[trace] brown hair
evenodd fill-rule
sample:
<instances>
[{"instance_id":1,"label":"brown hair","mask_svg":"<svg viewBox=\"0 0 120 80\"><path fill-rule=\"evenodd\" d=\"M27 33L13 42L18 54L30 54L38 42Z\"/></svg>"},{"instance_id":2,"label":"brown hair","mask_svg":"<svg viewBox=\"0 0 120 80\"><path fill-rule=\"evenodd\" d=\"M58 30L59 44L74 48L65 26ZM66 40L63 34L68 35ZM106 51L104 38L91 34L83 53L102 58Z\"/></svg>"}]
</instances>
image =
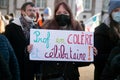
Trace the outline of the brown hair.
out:
<instances>
[{"instance_id":1,"label":"brown hair","mask_svg":"<svg viewBox=\"0 0 120 80\"><path fill-rule=\"evenodd\" d=\"M55 0L54 3L54 5L56 5L60 3L61 2L66 2L67 3L69 1L65 0Z\"/></svg>"},{"instance_id":2,"label":"brown hair","mask_svg":"<svg viewBox=\"0 0 120 80\"><path fill-rule=\"evenodd\" d=\"M71 10L69 6L68 6L66 2L62 1L57 4L55 6L54 15L54 19L55 17L56 14L55 14L61 5L63 5L64 8L69 12L71 20L72 18L73 20L73 15Z\"/></svg>"},{"instance_id":3,"label":"brown hair","mask_svg":"<svg viewBox=\"0 0 120 80\"><path fill-rule=\"evenodd\" d=\"M62 2L58 2L55 6L54 14L53 19L55 19L56 13L60 6L63 5L63 7L67 10L70 15L70 19L71 25L74 29L76 25L75 26L75 21L74 21L72 12L69 6L65 1L60 1Z\"/></svg>"},{"instance_id":4,"label":"brown hair","mask_svg":"<svg viewBox=\"0 0 120 80\"><path fill-rule=\"evenodd\" d=\"M111 40L115 42L116 41L118 40L119 36L118 37L118 32L120 33L119 23L115 22L112 17L113 16L109 15L110 19L110 26L109 35ZM115 29L115 28L119 31L117 32Z\"/></svg>"},{"instance_id":5,"label":"brown hair","mask_svg":"<svg viewBox=\"0 0 120 80\"><path fill-rule=\"evenodd\" d=\"M44 25L43 23L43 28L52 29L59 29L59 27L55 19L57 10L58 10L61 5L64 5L62 6L66 9L64 10L67 10L70 15L70 21L71 25L70 25L72 30L83 30L81 26L78 22L79 21L74 20L72 12L70 8L66 2L65 1L61 1L57 3L56 2L54 13L53 18L50 22L50 19L49 21L45 21ZM49 27L48 25L49 23Z\"/></svg>"},{"instance_id":6,"label":"brown hair","mask_svg":"<svg viewBox=\"0 0 120 80\"><path fill-rule=\"evenodd\" d=\"M35 7L34 3L32 2L27 2L25 3L21 6L21 10L24 10L25 11L27 6L29 5L33 7Z\"/></svg>"}]
</instances>

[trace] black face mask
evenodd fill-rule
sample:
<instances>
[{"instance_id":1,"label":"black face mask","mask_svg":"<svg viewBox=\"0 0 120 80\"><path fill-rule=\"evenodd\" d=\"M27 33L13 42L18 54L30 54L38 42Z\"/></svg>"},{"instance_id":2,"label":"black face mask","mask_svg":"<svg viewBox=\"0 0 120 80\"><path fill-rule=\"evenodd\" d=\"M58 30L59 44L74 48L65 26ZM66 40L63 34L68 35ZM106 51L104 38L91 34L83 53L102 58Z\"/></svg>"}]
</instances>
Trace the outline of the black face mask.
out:
<instances>
[{"instance_id":1,"label":"black face mask","mask_svg":"<svg viewBox=\"0 0 120 80\"><path fill-rule=\"evenodd\" d=\"M70 23L70 16L62 14L60 15L56 15L56 18L55 18L59 26L63 26L71 24Z\"/></svg>"}]
</instances>

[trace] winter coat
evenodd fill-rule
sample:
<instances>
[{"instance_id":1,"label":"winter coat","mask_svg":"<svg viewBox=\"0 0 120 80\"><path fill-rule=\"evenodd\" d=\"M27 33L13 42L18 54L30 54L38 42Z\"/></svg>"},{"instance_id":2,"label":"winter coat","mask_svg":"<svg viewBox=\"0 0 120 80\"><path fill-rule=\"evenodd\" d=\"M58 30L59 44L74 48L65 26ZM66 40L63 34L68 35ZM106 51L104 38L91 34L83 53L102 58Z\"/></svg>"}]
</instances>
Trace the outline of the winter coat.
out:
<instances>
[{"instance_id":1,"label":"winter coat","mask_svg":"<svg viewBox=\"0 0 120 80\"><path fill-rule=\"evenodd\" d=\"M29 41L27 41L23 32L22 26L20 20L18 19L20 18L16 19L10 24L6 26L6 30L4 34L5 34L6 38L7 37L11 44L16 54L16 56L18 60L20 68L20 70L21 80L33 80L34 76L33 78L34 75L32 74L34 73L33 68L33 63L32 65L33 62L29 60L29 53L27 53L26 48L29 43Z\"/></svg>"},{"instance_id":2,"label":"winter coat","mask_svg":"<svg viewBox=\"0 0 120 80\"><path fill-rule=\"evenodd\" d=\"M12 47L6 37L2 35L0 35L0 55L2 55L4 59L6 64L7 64L12 77L12 80L20 80L20 74L18 62L16 56Z\"/></svg>"},{"instance_id":3,"label":"winter coat","mask_svg":"<svg viewBox=\"0 0 120 80\"><path fill-rule=\"evenodd\" d=\"M118 45L114 47L110 53L110 54L107 61L106 65L103 71L101 76L101 80L116 80L117 78L120 74L120 40L118 44Z\"/></svg>"},{"instance_id":4,"label":"winter coat","mask_svg":"<svg viewBox=\"0 0 120 80\"><path fill-rule=\"evenodd\" d=\"M100 77L103 70L105 66L109 55L111 50L112 50L112 48L116 46L117 42L114 42L110 39L109 34L109 29L110 29L108 25L104 23L100 24L96 29L95 27L94 38L94 45L98 51L98 55L96 56L95 57L94 63L95 67L95 80L100 80Z\"/></svg>"},{"instance_id":5,"label":"winter coat","mask_svg":"<svg viewBox=\"0 0 120 80\"><path fill-rule=\"evenodd\" d=\"M78 67L81 66L89 65L91 63L87 63L75 62L67 62L63 61L65 62L59 61L43 61L42 66L42 74L44 78L47 78L55 76L57 77L62 76L66 79L64 80L79 80L79 76ZM49 20L44 23L42 28L47 29L60 30L60 28L55 21L56 20ZM77 21L74 21L74 27L70 25L69 24L68 28L65 29L67 30L78 30L78 31L82 30L81 27ZM63 28L62 30L64 30Z\"/></svg>"},{"instance_id":6,"label":"winter coat","mask_svg":"<svg viewBox=\"0 0 120 80\"><path fill-rule=\"evenodd\" d=\"M0 52L0 80L11 80L12 76L11 75L8 64L7 65L2 55L1 54Z\"/></svg>"}]
</instances>

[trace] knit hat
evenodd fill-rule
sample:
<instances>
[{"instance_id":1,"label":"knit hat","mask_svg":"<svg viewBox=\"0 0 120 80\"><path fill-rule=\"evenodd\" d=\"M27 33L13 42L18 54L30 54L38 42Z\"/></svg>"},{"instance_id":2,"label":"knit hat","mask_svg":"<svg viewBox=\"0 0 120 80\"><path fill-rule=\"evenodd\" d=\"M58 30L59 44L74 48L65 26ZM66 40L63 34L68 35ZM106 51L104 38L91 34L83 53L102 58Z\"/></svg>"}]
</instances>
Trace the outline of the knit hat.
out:
<instances>
[{"instance_id":1,"label":"knit hat","mask_svg":"<svg viewBox=\"0 0 120 80\"><path fill-rule=\"evenodd\" d=\"M109 14L115 9L118 8L120 8L120 0L110 0L109 7L109 12L108 10Z\"/></svg>"}]
</instances>

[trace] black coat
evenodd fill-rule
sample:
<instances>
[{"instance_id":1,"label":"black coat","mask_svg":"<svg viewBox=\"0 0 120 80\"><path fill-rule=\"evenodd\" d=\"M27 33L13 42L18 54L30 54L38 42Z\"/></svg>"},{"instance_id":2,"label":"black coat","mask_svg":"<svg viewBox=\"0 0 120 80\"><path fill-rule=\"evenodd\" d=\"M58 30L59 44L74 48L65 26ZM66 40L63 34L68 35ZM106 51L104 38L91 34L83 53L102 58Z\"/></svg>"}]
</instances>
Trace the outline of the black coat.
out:
<instances>
[{"instance_id":1,"label":"black coat","mask_svg":"<svg viewBox=\"0 0 120 80\"><path fill-rule=\"evenodd\" d=\"M63 61L65 62L59 61L44 61L42 64L42 71L43 77L48 79L49 77L54 78L56 75L56 77L59 76L64 76L65 78L65 80L79 80L79 76L78 67L83 66L89 65L90 63L91 62L86 63L88 62L69 62ZM45 21L43 25L43 28L47 29L60 30L61 29L58 25L55 20L47 20L49 21ZM77 21L72 21L74 22L73 26L74 24L74 28L71 24L71 26L67 26L69 27L65 29L68 30L72 30L81 31L82 29L80 25Z\"/></svg>"},{"instance_id":2,"label":"black coat","mask_svg":"<svg viewBox=\"0 0 120 80\"><path fill-rule=\"evenodd\" d=\"M99 80L104 67L105 67L106 62L111 50L112 50L113 47L115 47L117 42L114 42L110 39L109 34L109 30L110 28L105 24L103 23L95 29L94 36L94 45L97 49L98 50L98 54L99 55L95 56L94 66L95 64L95 80Z\"/></svg>"},{"instance_id":3,"label":"black coat","mask_svg":"<svg viewBox=\"0 0 120 80\"><path fill-rule=\"evenodd\" d=\"M115 80L116 79L119 74L120 76L120 40L118 44L118 45L113 48L108 58L107 64L106 65L101 76L101 80Z\"/></svg>"},{"instance_id":4,"label":"black coat","mask_svg":"<svg viewBox=\"0 0 120 80\"><path fill-rule=\"evenodd\" d=\"M12 80L12 78L9 68L4 59L2 55L1 54L0 52L0 80Z\"/></svg>"},{"instance_id":5,"label":"black coat","mask_svg":"<svg viewBox=\"0 0 120 80\"><path fill-rule=\"evenodd\" d=\"M18 65L18 62L16 57L13 48L11 46L7 38L4 36L3 35L0 35L0 55L2 55L5 61L5 62L7 65L12 77L12 80L20 80L20 71L19 71L19 65ZM0 68L0 70L4 70L2 68ZM3 73L3 74L5 74ZM1 67L1 66L0 67ZM7 69L6 69L7 70Z\"/></svg>"},{"instance_id":6,"label":"black coat","mask_svg":"<svg viewBox=\"0 0 120 80\"><path fill-rule=\"evenodd\" d=\"M27 41L25 37L21 26L14 23L12 23L8 25L7 24L5 34L8 39L10 42L16 54L16 56L18 60L20 67L21 80L33 80L33 65L31 61L29 59L29 55L26 51L26 48L29 43L29 41Z\"/></svg>"}]
</instances>

